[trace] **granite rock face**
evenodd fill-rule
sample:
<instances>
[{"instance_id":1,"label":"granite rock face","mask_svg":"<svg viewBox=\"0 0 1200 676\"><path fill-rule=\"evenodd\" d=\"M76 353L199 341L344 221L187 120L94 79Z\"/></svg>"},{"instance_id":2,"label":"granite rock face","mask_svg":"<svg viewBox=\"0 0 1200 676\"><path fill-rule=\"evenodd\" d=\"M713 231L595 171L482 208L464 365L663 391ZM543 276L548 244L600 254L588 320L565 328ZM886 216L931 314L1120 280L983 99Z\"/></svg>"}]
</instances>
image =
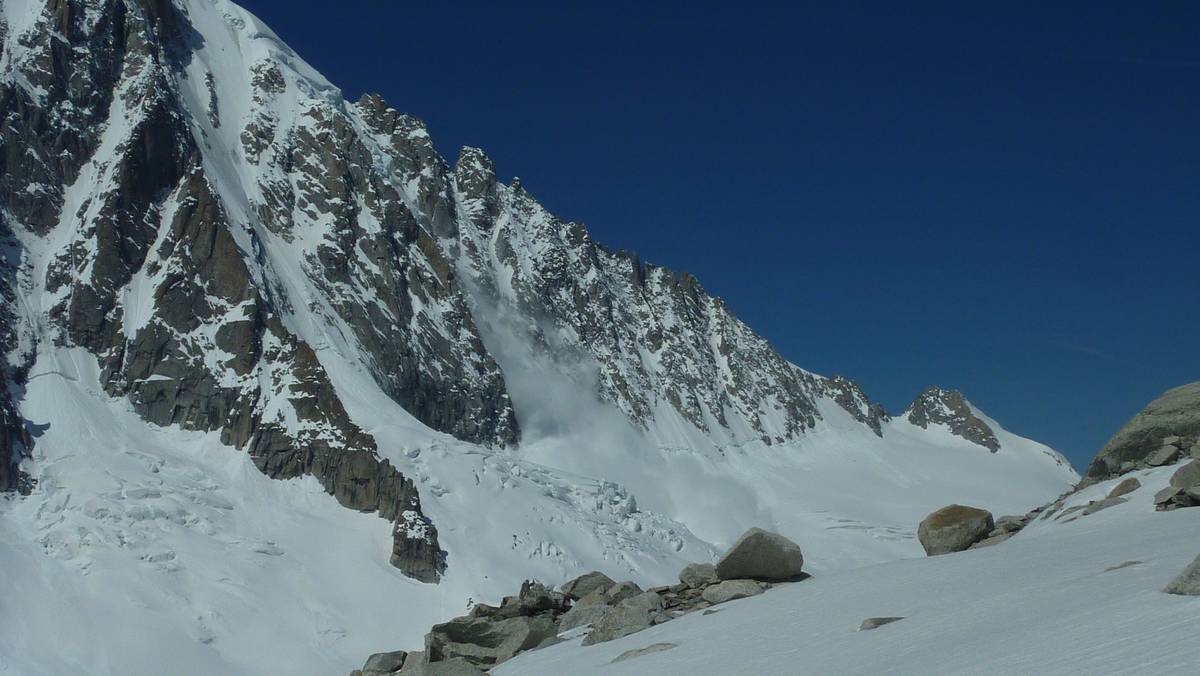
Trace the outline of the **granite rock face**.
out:
<instances>
[{"instance_id":1,"label":"granite rock face","mask_svg":"<svg viewBox=\"0 0 1200 676\"><path fill-rule=\"evenodd\" d=\"M67 1L45 3L28 31L6 40L8 78L0 81L1 138L0 209L8 254L3 277L11 292L17 275L44 268L44 277L21 277L23 286L44 291L51 304L45 316L4 315L7 343L20 342L18 354L30 355L37 340L86 348L100 362L102 387L113 397L125 397L149 423L218 432L225 443L246 450L265 474L279 479L312 474L343 506L376 513L396 523L394 563L420 579L436 580L445 564L433 526L422 516L415 486L376 454L375 442L350 420L313 348L295 329L298 311L268 250L270 236L289 236L276 221L246 219L248 207L221 191L227 176L215 174L211 157L233 149L217 146L222 122L219 101L197 117L187 90L200 65L193 52L204 40L190 24L189 6L158 0ZM291 163L288 171L305 195L287 197L293 206L329 224L339 200L355 196L302 171L319 161L347 152L335 137L336 122L315 110L305 129L326 126L324 135ZM10 400L0 401L0 451L8 459L26 452L30 443ZM289 86L276 67L264 65L251 96L265 101ZM319 265L323 243L317 243L305 260L312 288L349 279ZM456 381L457 392L504 417L497 375L488 395ZM468 436L513 438L514 430L466 415L484 427L446 430ZM449 411L424 413L434 426L471 408L447 395L436 400ZM243 133L271 152L293 152L252 122ZM390 390L399 401L428 384L411 376ZM21 487L10 462L0 462L0 484ZM279 192L266 190L260 215L292 213L265 207ZM10 364L5 373L10 383L19 383L21 372ZM376 289L397 288L374 278L362 281ZM204 73L204 83L235 74ZM292 129L297 144L309 138ZM420 288L415 277L404 288Z\"/></svg>"},{"instance_id":2,"label":"granite rock face","mask_svg":"<svg viewBox=\"0 0 1200 676\"><path fill-rule=\"evenodd\" d=\"M1099 452L1086 471L1082 485L1090 485L1134 469L1147 466L1152 457L1160 464L1167 464L1172 459L1164 456L1183 457L1200 436L1200 381L1177 387L1166 392L1149 404L1120 429Z\"/></svg>"},{"instance_id":3,"label":"granite rock face","mask_svg":"<svg viewBox=\"0 0 1200 676\"><path fill-rule=\"evenodd\" d=\"M905 415L911 423L925 429L932 424L946 426L951 433L984 447L993 452L999 451L1000 445L993 430L982 420L976 414L960 391L929 387L920 393L907 410Z\"/></svg>"}]
</instances>

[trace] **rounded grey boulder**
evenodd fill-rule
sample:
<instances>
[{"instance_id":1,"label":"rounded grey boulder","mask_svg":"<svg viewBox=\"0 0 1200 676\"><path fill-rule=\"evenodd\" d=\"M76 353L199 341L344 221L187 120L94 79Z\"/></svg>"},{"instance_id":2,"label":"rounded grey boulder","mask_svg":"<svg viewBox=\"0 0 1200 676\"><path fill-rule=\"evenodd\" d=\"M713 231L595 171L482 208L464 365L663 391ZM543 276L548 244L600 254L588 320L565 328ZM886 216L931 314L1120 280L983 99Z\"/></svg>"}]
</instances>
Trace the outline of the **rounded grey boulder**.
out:
<instances>
[{"instance_id":1,"label":"rounded grey boulder","mask_svg":"<svg viewBox=\"0 0 1200 676\"><path fill-rule=\"evenodd\" d=\"M745 533L738 540L720 560L715 567L716 576L722 580L750 579L772 581L790 580L801 576L804 559L800 547L794 542L784 536L757 528L752 528Z\"/></svg>"},{"instance_id":2,"label":"rounded grey boulder","mask_svg":"<svg viewBox=\"0 0 1200 676\"><path fill-rule=\"evenodd\" d=\"M704 587L715 583L719 581L714 564L708 563L694 563L688 565L683 568L679 575L679 581L683 584L692 589Z\"/></svg>"},{"instance_id":3,"label":"rounded grey boulder","mask_svg":"<svg viewBox=\"0 0 1200 676\"><path fill-rule=\"evenodd\" d=\"M1170 480L1170 486L1185 489L1200 486L1200 460L1192 460L1175 471Z\"/></svg>"},{"instance_id":4,"label":"rounded grey boulder","mask_svg":"<svg viewBox=\"0 0 1200 676\"><path fill-rule=\"evenodd\" d=\"M994 528L993 515L986 510L955 504L940 509L932 513L921 522L918 529L918 539L928 555L932 556L961 551L984 539Z\"/></svg>"},{"instance_id":5,"label":"rounded grey boulder","mask_svg":"<svg viewBox=\"0 0 1200 676\"><path fill-rule=\"evenodd\" d=\"M726 580L706 588L702 595L703 600L715 605L760 594L764 591L760 583L753 580L741 579L737 580Z\"/></svg>"},{"instance_id":6,"label":"rounded grey boulder","mask_svg":"<svg viewBox=\"0 0 1200 676\"><path fill-rule=\"evenodd\" d=\"M577 600L595 591L605 591L617 583L602 572L594 571L580 576L563 584L560 589L565 595L573 600Z\"/></svg>"}]
</instances>

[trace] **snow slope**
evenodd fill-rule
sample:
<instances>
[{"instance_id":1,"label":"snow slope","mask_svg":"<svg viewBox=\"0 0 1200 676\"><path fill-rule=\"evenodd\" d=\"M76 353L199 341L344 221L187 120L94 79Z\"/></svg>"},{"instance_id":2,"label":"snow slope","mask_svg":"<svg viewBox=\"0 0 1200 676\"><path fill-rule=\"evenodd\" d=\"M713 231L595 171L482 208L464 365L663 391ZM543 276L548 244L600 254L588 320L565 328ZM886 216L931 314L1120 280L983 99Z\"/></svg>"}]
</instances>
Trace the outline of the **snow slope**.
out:
<instances>
[{"instance_id":1,"label":"snow slope","mask_svg":"<svg viewBox=\"0 0 1200 676\"><path fill-rule=\"evenodd\" d=\"M9 366L29 369L18 404L38 439L25 469L38 481L31 495L0 502L0 674L326 674L348 671L376 650L417 647L430 624L460 614L473 601L495 602L528 577L555 583L592 568L647 584L670 579L686 562L710 560L750 525L778 530L806 545L809 569L821 576L921 554L913 534L920 517L949 502L968 502L1002 513L1019 513L1054 498L1078 478L1059 454L987 422L1001 442L995 454L935 424L925 429L881 415L849 381L817 376L788 363L693 280L603 249L581 227L549 215L522 187L499 184L474 150L452 171L434 151L422 124L369 97L353 105L250 13L225 0L176 0L194 31L184 62L165 67L164 25L148 13L164 3L89 1L82 15L38 0L2 0L5 29L0 84L31 97L4 130L44 159L42 175L8 172L2 223L13 231L16 333ZM439 585L416 584L388 564L391 523L341 506L311 477L272 481L241 451L221 442L222 409L186 401L156 408L164 416L193 405L206 415L159 427L135 399L161 403L169 391L146 387L179 376L241 391L240 411L286 427L301 448L340 426L336 415L301 421L289 390L300 377L286 359L261 364L254 343L310 346L349 422L371 437L376 453L414 482L449 566ZM164 173L164 166L137 164L130 149L177 144L179 181L128 205L124 194ZM60 114L91 156L65 156L79 171L59 170L57 148L39 145ZM59 89L105 92L115 96L99 110L61 100L52 116L37 108ZM271 316L280 326L219 347L222 331ZM187 240L177 214L212 201L188 222L222 248ZM118 15L131 31L126 53L103 40ZM175 354L137 338L155 327L176 338ZM70 48L71 85L63 88L54 50ZM98 289L114 304L109 312L75 300ZM43 11L50 7L74 29L59 34ZM145 374L111 370L145 357ZM234 357L248 357L255 370L234 374ZM81 68L119 55L121 68ZM243 271L244 286L222 289Z\"/></svg>"},{"instance_id":2,"label":"snow slope","mask_svg":"<svg viewBox=\"0 0 1200 676\"><path fill-rule=\"evenodd\" d=\"M850 674L1170 674L1196 674L1195 638L1200 628L1200 598L1162 594L1160 589L1200 553L1200 509L1154 512L1152 494L1166 484L1174 466L1136 473L1143 484L1126 503L1078 519L1037 521L1015 537L996 546L932 558L900 561L827 575L770 590L766 594L726 604L711 616L696 613L612 642L581 648L579 639L521 655L491 672L499 676L656 674L660 676ZM617 655L659 642L676 643L676 648L612 664ZM1068 500L1068 507L1104 496L1116 480L1089 488ZM901 615L906 619L869 631L857 631L864 618ZM815 549L804 543L806 555Z\"/></svg>"}]
</instances>

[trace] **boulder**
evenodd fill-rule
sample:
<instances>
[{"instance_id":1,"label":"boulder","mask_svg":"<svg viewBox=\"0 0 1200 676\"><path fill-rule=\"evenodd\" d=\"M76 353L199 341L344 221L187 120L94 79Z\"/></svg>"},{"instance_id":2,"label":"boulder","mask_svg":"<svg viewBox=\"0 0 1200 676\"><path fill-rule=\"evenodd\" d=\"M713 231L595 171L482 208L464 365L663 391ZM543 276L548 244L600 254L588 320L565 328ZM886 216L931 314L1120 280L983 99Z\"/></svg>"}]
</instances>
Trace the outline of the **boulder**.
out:
<instances>
[{"instance_id":1,"label":"boulder","mask_svg":"<svg viewBox=\"0 0 1200 676\"><path fill-rule=\"evenodd\" d=\"M717 575L715 566L710 563L693 563L684 567L678 576L681 583L689 588L702 588L709 585L717 583L719 579Z\"/></svg>"},{"instance_id":2,"label":"boulder","mask_svg":"<svg viewBox=\"0 0 1200 676\"><path fill-rule=\"evenodd\" d=\"M610 607L600 602L588 604L578 603L559 618L559 632L564 632L582 626L596 623L606 614Z\"/></svg>"},{"instance_id":3,"label":"boulder","mask_svg":"<svg viewBox=\"0 0 1200 676\"><path fill-rule=\"evenodd\" d=\"M1140 481L1136 478L1130 477L1117 484L1107 495L1108 498L1114 498L1122 496L1132 492L1141 487Z\"/></svg>"},{"instance_id":4,"label":"boulder","mask_svg":"<svg viewBox=\"0 0 1200 676\"><path fill-rule=\"evenodd\" d=\"M1149 455L1163 447L1163 438L1174 436L1194 438L1200 431L1200 381L1167 391L1148 405L1117 432L1100 451L1086 472L1080 488L1114 476L1126 461L1140 465L1144 464Z\"/></svg>"},{"instance_id":5,"label":"boulder","mask_svg":"<svg viewBox=\"0 0 1200 676\"><path fill-rule=\"evenodd\" d=\"M559 613L565 612L570 606L570 602L564 593L551 590L536 582L528 581L523 584L518 597L521 615L534 615L548 611Z\"/></svg>"},{"instance_id":6,"label":"boulder","mask_svg":"<svg viewBox=\"0 0 1200 676\"><path fill-rule=\"evenodd\" d=\"M873 618L869 618L863 621L859 629L860 631L869 630L904 619L904 617L877 617Z\"/></svg>"},{"instance_id":7,"label":"boulder","mask_svg":"<svg viewBox=\"0 0 1200 676\"><path fill-rule=\"evenodd\" d=\"M994 522L991 513L983 509L955 504L940 509L927 516L919 525L917 537L928 555L932 556L961 551L982 540L994 529Z\"/></svg>"},{"instance_id":8,"label":"boulder","mask_svg":"<svg viewBox=\"0 0 1200 676\"><path fill-rule=\"evenodd\" d=\"M1191 563L1162 590L1166 593L1171 594L1193 596L1200 596L1200 556L1199 556Z\"/></svg>"},{"instance_id":9,"label":"boulder","mask_svg":"<svg viewBox=\"0 0 1200 676\"><path fill-rule=\"evenodd\" d=\"M1200 460L1192 460L1175 471L1170 480L1170 486L1185 489L1200 486Z\"/></svg>"},{"instance_id":10,"label":"boulder","mask_svg":"<svg viewBox=\"0 0 1200 676\"><path fill-rule=\"evenodd\" d=\"M656 593L646 592L637 596L627 599L612 607L594 624L592 629L582 642L583 645L591 645L620 638L640 631L671 618L664 614L662 600Z\"/></svg>"},{"instance_id":11,"label":"boulder","mask_svg":"<svg viewBox=\"0 0 1200 676\"><path fill-rule=\"evenodd\" d=\"M602 572L594 571L580 576L561 585L560 590L570 599L577 600L595 591L605 591L617 583Z\"/></svg>"},{"instance_id":12,"label":"boulder","mask_svg":"<svg viewBox=\"0 0 1200 676\"><path fill-rule=\"evenodd\" d=\"M1200 443L1192 446L1189 452L1190 457L1193 459L1200 459Z\"/></svg>"},{"instance_id":13,"label":"boulder","mask_svg":"<svg viewBox=\"0 0 1200 676\"><path fill-rule=\"evenodd\" d=\"M1170 445L1165 445L1150 454L1145 461L1147 465L1154 467L1172 464L1182 456L1182 451L1178 447Z\"/></svg>"},{"instance_id":14,"label":"boulder","mask_svg":"<svg viewBox=\"0 0 1200 676\"><path fill-rule=\"evenodd\" d=\"M368 657L362 669L363 673L371 671L377 672L388 673L399 671L403 665L408 653L405 651L393 651L373 654Z\"/></svg>"},{"instance_id":15,"label":"boulder","mask_svg":"<svg viewBox=\"0 0 1200 676\"><path fill-rule=\"evenodd\" d=\"M1157 492L1154 497L1154 503L1157 505L1165 504L1170 502L1177 496L1183 492L1183 489L1173 486L1169 486Z\"/></svg>"},{"instance_id":16,"label":"boulder","mask_svg":"<svg viewBox=\"0 0 1200 676\"><path fill-rule=\"evenodd\" d=\"M759 583L753 580L726 580L706 588L702 595L703 600L715 605L738 599L756 595L763 593L763 588Z\"/></svg>"},{"instance_id":17,"label":"boulder","mask_svg":"<svg viewBox=\"0 0 1200 676\"><path fill-rule=\"evenodd\" d=\"M770 581L795 579L802 574L803 556L799 546L784 536L757 528L751 528L731 547L715 566L717 577L722 580L745 579L753 579Z\"/></svg>"},{"instance_id":18,"label":"boulder","mask_svg":"<svg viewBox=\"0 0 1200 676\"><path fill-rule=\"evenodd\" d=\"M1178 448L1181 447L1181 438L1177 435L1171 435L1163 438L1162 442L1164 446L1173 446Z\"/></svg>"},{"instance_id":19,"label":"boulder","mask_svg":"<svg viewBox=\"0 0 1200 676\"><path fill-rule=\"evenodd\" d=\"M603 593L606 604L615 605L627 599L640 595L644 591L635 583L631 581L626 581L613 585Z\"/></svg>"},{"instance_id":20,"label":"boulder","mask_svg":"<svg viewBox=\"0 0 1200 676\"><path fill-rule=\"evenodd\" d=\"M629 650L622 653L611 661L611 663L616 663L633 659L648 654L665 651L677 647L677 644L665 642L661 642L652 644L643 648Z\"/></svg>"},{"instance_id":21,"label":"boulder","mask_svg":"<svg viewBox=\"0 0 1200 676\"><path fill-rule=\"evenodd\" d=\"M1083 511L1083 515L1089 515L1116 505L1127 502L1127 498L1117 497L1110 497L1102 500L1090 502Z\"/></svg>"},{"instance_id":22,"label":"boulder","mask_svg":"<svg viewBox=\"0 0 1200 676\"><path fill-rule=\"evenodd\" d=\"M993 535L1001 533L1014 533L1021 530L1027 524L1029 519L1024 516L1017 516L1007 515L996 518Z\"/></svg>"},{"instance_id":23,"label":"boulder","mask_svg":"<svg viewBox=\"0 0 1200 676\"><path fill-rule=\"evenodd\" d=\"M535 647L547 638L558 634L557 623L549 614L531 617L523 616L502 619L488 618L462 617L434 626L425 638L425 656L429 662L440 662L460 657L475 666L486 668L503 662L520 652Z\"/></svg>"}]
</instances>

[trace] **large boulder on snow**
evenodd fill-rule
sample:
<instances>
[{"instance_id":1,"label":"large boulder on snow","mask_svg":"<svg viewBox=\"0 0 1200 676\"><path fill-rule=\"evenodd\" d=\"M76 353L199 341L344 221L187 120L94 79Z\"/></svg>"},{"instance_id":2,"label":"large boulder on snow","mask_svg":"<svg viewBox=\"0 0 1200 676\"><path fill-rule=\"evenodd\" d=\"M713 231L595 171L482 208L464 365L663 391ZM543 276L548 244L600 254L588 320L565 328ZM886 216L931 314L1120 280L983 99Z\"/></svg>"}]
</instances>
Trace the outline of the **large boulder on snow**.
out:
<instances>
[{"instance_id":1,"label":"large boulder on snow","mask_svg":"<svg viewBox=\"0 0 1200 676\"><path fill-rule=\"evenodd\" d=\"M560 588L563 594L573 600L578 600L595 591L605 591L617 583L602 572L594 571L580 576L563 584Z\"/></svg>"},{"instance_id":2,"label":"large boulder on snow","mask_svg":"<svg viewBox=\"0 0 1200 676\"><path fill-rule=\"evenodd\" d=\"M1165 587L1163 591L1170 594L1194 596L1200 596L1200 556L1199 556L1190 564Z\"/></svg>"},{"instance_id":3,"label":"large boulder on snow","mask_svg":"<svg viewBox=\"0 0 1200 676\"><path fill-rule=\"evenodd\" d=\"M918 530L918 539L928 555L932 556L961 551L986 538L994 527L994 521L991 513L983 509L955 504L944 507L934 512L921 521Z\"/></svg>"},{"instance_id":4,"label":"large boulder on snow","mask_svg":"<svg viewBox=\"0 0 1200 676\"><path fill-rule=\"evenodd\" d=\"M738 599L749 597L763 593L763 585L753 580L744 579L742 580L726 580L714 585L708 586L704 591L702 595L703 600L715 605Z\"/></svg>"},{"instance_id":5,"label":"large boulder on snow","mask_svg":"<svg viewBox=\"0 0 1200 676\"><path fill-rule=\"evenodd\" d=\"M1168 446L1188 449L1200 433L1200 381L1172 389L1153 401L1121 428L1100 451L1087 470L1081 487L1118 475L1123 465L1134 466L1146 466L1150 457Z\"/></svg>"},{"instance_id":6,"label":"large boulder on snow","mask_svg":"<svg viewBox=\"0 0 1200 676\"><path fill-rule=\"evenodd\" d=\"M425 658L431 662L439 662L459 657L477 667L487 668L508 660L519 652L533 648L547 639L557 635L557 623L551 615L520 616L497 620L489 617L460 617L434 626L425 638Z\"/></svg>"},{"instance_id":7,"label":"large boulder on snow","mask_svg":"<svg viewBox=\"0 0 1200 676\"><path fill-rule=\"evenodd\" d=\"M1175 471L1170 480L1170 486L1179 488L1185 490L1195 487L1200 486L1200 460L1192 460Z\"/></svg>"},{"instance_id":8,"label":"large boulder on snow","mask_svg":"<svg viewBox=\"0 0 1200 676\"><path fill-rule=\"evenodd\" d=\"M757 528L752 528L741 536L715 566L717 577L722 580L743 579L751 579L773 581L790 580L800 576L804 559L800 547L794 542L784 536Z\"/></svg>"}]
</instances>

